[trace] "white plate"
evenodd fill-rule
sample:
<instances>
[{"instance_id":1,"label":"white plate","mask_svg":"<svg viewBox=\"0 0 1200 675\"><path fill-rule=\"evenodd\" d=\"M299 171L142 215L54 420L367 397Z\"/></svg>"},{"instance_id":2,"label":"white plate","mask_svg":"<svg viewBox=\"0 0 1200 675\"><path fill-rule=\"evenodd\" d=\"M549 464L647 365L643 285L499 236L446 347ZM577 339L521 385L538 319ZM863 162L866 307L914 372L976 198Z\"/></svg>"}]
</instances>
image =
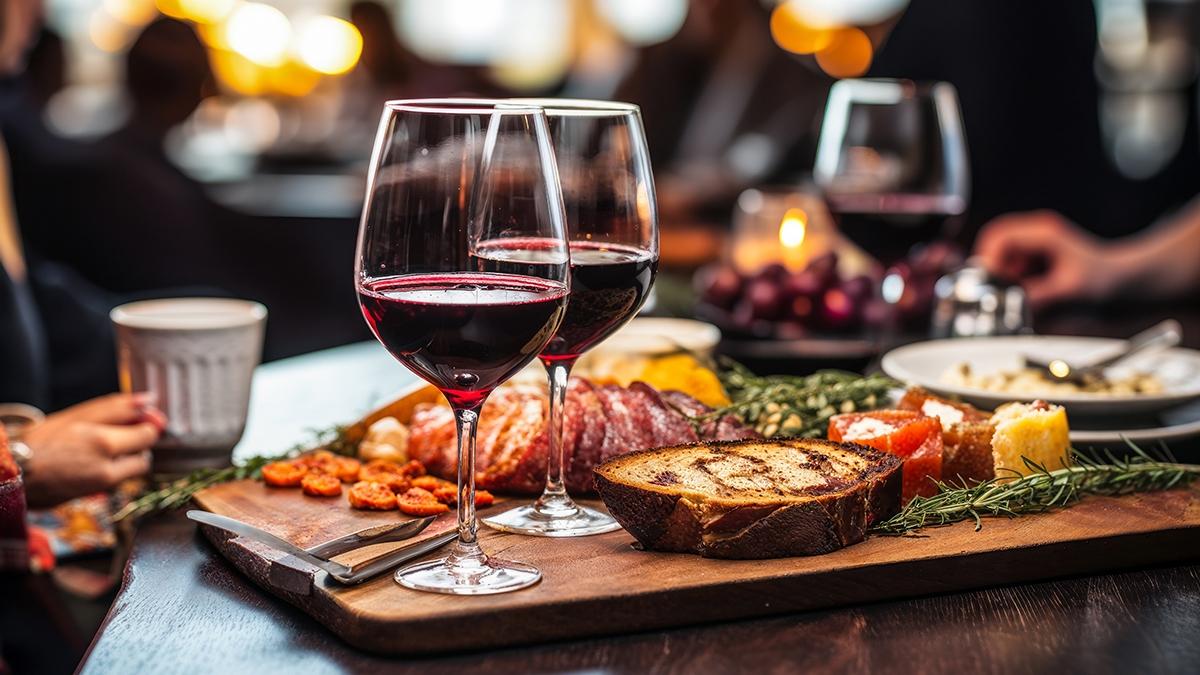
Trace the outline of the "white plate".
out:
<instances>
[{"instance_id":1,"label":"white plate","mask_svg":"<svg viewBox=\"0 0 1200 675\"><path fill-rule=\"evenodd\" d=\"M1094 418L1085 418L1072 425L1070 436L1073 445L1078 448L1121 448L1132 442L1147 450L1154 450L1159 442L1169 444L1200 436L1200 401L1195 401L1142 420L1117 418L1101 423Z\"/></svg>"},{"instance_id":2,"label":"white plate","mask_svg":"<svg viewBox=\"0 0 1200 675\"><path fill-rule=\"evenodd\" d=\"M991 409L1012 400L1044 398L1067 408L1069 414L1080 416L1099 416L1149 414L1178 406L1200 396L1200 351L1178 348L1134 357L1113 371L1117 376L1123 371L1141 371L1155 374L1163 382L1165 391L1160 394L1113 395L1093 394L1061 394L1049 396L1020 396L943 383L942 378L946 370L959 363L969 363L973 371L984 373L1021 368L1025 354L1044 359L1061 358L1069 362L1083 362L1120 348L1124 341L1103 338L1043 336L1010 336L926 341L897 348L886 354L882 361L882 368L886 374L905 383L917 385L939 394L955 396L979 406Z\"/></svg>"}]
</instances>

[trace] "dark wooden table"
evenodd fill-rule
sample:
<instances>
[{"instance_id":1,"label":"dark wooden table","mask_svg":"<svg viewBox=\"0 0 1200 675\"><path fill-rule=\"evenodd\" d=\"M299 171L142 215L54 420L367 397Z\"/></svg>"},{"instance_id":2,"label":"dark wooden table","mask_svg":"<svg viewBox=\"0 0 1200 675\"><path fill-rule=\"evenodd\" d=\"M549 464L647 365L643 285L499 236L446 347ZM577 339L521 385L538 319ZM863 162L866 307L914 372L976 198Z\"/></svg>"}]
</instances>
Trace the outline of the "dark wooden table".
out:
<instances>
[{"instance_id":1,"label":"dark wooden table","mask_svg":"<svg viewBox=\"0 0 1200 675\"><path fill-rule=\"evenodd\" d=\"M748 621L421 660L384 659L355 650L303 614L253 586L221 558L187 521L177 514L150 520L139 529L122 589L80 669L84 673L301 673L398 671L420 673L631 672L866 672L1196 672L1200 667L1200 565L1145 569ZM304 439L306 429L352 419L412 379L375 344L363 344L269 364L257 374L249 428L238 454L277 451Z\"/></svg>"}]
</instances>

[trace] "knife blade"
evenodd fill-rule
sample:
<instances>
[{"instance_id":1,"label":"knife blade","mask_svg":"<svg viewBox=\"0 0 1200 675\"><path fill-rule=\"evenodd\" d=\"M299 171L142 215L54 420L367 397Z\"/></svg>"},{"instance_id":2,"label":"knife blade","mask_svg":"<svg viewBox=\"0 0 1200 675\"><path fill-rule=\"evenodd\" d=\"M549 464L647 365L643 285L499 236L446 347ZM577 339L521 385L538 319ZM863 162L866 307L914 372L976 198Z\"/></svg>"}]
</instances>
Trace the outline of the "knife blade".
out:
<instances>
[{"instance_id":1,"label":"knife blade","mask_svg":"<svg viewBox=\"0 0 1200 675\"><path fill-rule=\"evenodd\" d=\"M398 526L389 524L366 529L305 550L265 531L238 520L204 511L192 510L186 514L189 519L243 536L299 558L327 572L337 582L348 585L361 583L399 564L426 554L457 538L457 527L428 539L381 555L359 563L351 567L313 555L315 550L337 550L332 555L351 550L356 547L347 543L353 540L364 546L370 544L396 541L412 537L425 529L437 517L429 516L402 523Z\"/></svg>"},{"instance_id":2,"label":"knife blade","mask_svg":"<svg viewBox=\"0 0 1200 675\"><path fill-rule=\"evenodd\" d=\"M340 554L366 545L399 541L414 537L425 529L435 520L436 516L425 517L396 523L389 523L364 529L323 543L306 549L308 553L324 559L328 559Z\"/></svg>"},{"instance_id":3,"label":"knife blade","mask_svg":"<svg viewBox=\"0 0 1200 675\"><path fill-rule=\"evenodd\" d=\"M348 575L352 572L348 566L320 558L270 533L235 519L200 510L189 510L186 515L191 520L227 531L267 545L275 549L289 554L328 572L336 577Z\"/></svg>"}]
</instances>

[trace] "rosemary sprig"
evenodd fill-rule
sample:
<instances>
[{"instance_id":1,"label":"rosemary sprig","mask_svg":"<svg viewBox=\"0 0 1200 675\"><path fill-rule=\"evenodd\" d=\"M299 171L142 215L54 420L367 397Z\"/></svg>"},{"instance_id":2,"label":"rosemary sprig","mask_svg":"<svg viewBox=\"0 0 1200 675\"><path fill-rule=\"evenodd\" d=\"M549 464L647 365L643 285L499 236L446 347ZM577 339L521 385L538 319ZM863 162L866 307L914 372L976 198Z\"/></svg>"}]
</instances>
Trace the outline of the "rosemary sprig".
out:
<instances>
[{"instance_id":1,"label":"rosemary sprig","mask_svg":"<svg viewBox=\"0 0 1200 675\"><path fill-rule=\"evenodd\" d=\"M326 429L312 429L310 440L298 443L279 455L250 457L240 464L221 468L207 468L194 471L183 477L161 484L128 503L111 517L113 524L129 519L137 519L149 514L185 506L194 494L208 487L225 482L250 478L258 478L262 467L269 462L296 456L312 448L322 448L336 454L353 455L358 450L346 433L348 426L339 425Z\"/></svg>"},{"instance_id":2,"label":"rosemary sprig","mask_svg":"<svg viewBox=\"0 0 1200 675\"><path fill-rule=\"evenodd\" d=\"M721 358L718 376L732 401L730 405L702 416L703 422L731 414L766 437L780 436L822 438L827 431L829 419L836 414L871 409L884 400L889 390L900 385L895 381L882 375L865 376L843 371L825 370L806 376L758 376L732 359Z\"/></svg>"},{"instance_id":3,"label":"rosemary sprig","mask_svg":"<svg viewBox=\"0 0 1200 675\"><path fill-rule=\"evenodd\" d=\"M939 493L930 497L916 497L895 516L874 526L872 530L875 534L901 535L926 527L940 526L969 519L975 520L976 531L982 529L982 517L1013 517L1024 514L1041 512L1068 505L1087 495L1120 495L1132 493L1165 490L1186 485L1200 477L1200 465L1184 464L1156 459L1131 442L1132 456L1121 459L1106 452L1106 462L1073 450L1073 466L1050 471L1025 457L1025 464L1034 472L1028 475L1004 476L966 487L938 482Z\"/></svg>"}]
</instances>

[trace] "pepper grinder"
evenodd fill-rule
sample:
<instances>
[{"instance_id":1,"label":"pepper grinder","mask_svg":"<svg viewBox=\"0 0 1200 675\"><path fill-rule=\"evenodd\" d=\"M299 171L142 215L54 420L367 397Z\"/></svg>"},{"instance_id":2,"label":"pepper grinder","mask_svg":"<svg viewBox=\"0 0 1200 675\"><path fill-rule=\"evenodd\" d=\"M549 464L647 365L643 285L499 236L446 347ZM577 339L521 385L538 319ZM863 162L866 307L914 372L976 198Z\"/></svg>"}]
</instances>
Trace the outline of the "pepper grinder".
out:
<instances>
[{"instance_id":1,"label":"pepper grinder","mask_svg":"<svg viewBox=\"0 0 1200 675\"><path fill-rule=\"evenodd\" d=\"M958 270L942 277L935 284L935 305L932 322L932 335L939 338L1009 335L1031 332L1031 320L1026 294L1020 285L1006 283L989 274L975 258L971 258Z\"/></svg>"}]
</instances>

